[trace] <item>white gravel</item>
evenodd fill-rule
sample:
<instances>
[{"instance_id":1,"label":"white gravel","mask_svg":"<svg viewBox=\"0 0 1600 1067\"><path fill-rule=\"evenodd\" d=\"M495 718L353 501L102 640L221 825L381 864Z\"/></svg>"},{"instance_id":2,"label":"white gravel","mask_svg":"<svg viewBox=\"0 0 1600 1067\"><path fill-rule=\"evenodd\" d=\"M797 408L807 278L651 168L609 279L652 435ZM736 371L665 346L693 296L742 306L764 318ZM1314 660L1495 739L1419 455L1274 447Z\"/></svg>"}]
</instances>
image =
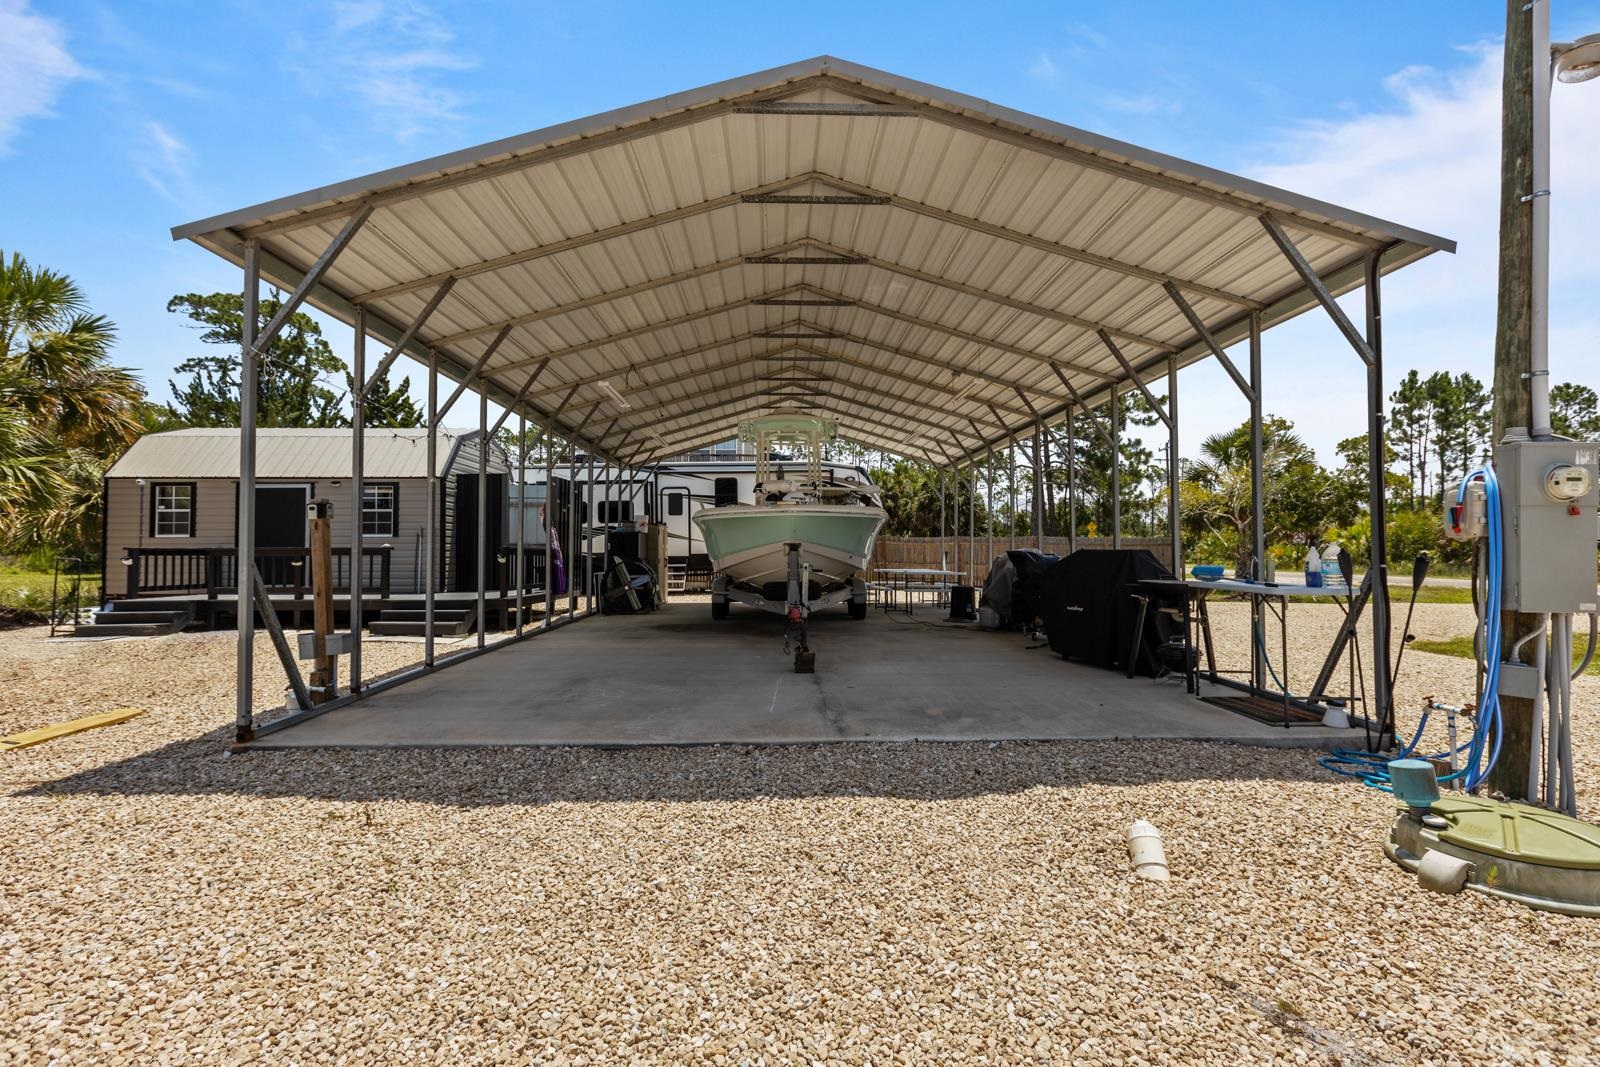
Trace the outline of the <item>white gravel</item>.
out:
<instances>
[{"instance_id":1,"label":"white gravel","mask_svg":"<svg viewBox=\"0 0 1600 1067\"><path fill-rule=\"evenodd\" d=\"M1312 754L1173 742L592 750L456 750L224 754L231 719L233 644L228 633L67 646L25 631L0 634L0 733L131 703L150 715L0 758L0 1064L44 1063L1258 1063L1589 1063L1600 1048L1600 923L1525 910L1476 895L1432 897L1380 854L1392 800L1320 771ZM1164 831L1173 881L1141 882L1130 871L1122 831L1138 816ZM1401 713L1424 691L1464 697L1470 663L1412 653ZM1591 815L1599 786L1596 678L1578 684L1580 779ZM1417 631L1466 632L1453 606L1421 606ZM368 647L372 670L395 668L421 652L402 644ZM1295 643L1335 623L1336 608L1305 608ZM1243 641L1237 609L1220 607L1218 633ZM259 697L279 697L268 670Z\"/></svg>"}]
</instances>

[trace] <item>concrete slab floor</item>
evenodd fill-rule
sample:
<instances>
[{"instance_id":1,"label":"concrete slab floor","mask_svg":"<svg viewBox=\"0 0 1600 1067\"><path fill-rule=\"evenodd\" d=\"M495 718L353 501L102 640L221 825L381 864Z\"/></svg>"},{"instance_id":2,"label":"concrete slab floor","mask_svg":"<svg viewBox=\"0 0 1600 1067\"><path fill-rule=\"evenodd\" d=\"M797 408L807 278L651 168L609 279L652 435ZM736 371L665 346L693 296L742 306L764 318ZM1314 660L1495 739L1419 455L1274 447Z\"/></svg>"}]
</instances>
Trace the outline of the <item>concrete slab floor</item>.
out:
<instances>
[{"instance_id":1,"label":"concrete slab floor","mask_svg":"<svg viewBox=\"0 0 1600 1067\"><path fill-rule=\"evenodd\" d=\"M783 647L783 619L736 605L730 619L714 622L705 603L674 603L651 615L591 618L425 676L260 739L253 748L556 745L591 746L918 740L1182 739L1326 748L1359 740L1360 731L1272 727L1186 695L1181 681L1138 678L1064 661L1038 640L938 622L937 609L911 619L873 609L866 621L851 621L841 608L813 618L810 643L817 652L816 674L796 675Z\"/></svg>"}]
</instances>

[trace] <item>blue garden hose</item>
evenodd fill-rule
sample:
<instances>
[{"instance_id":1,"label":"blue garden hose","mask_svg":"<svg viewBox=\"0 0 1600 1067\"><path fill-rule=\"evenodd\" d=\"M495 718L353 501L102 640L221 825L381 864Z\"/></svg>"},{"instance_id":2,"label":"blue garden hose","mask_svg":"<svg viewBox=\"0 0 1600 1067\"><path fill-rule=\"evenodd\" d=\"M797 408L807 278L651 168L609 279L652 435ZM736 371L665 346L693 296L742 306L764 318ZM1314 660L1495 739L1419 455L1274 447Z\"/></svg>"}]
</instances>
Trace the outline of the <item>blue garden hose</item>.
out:
<instances>
[{"instance_id":1,"label":"blue garden hose","mask_svg":"<svg viewBox=\"0 0 1600 1067\"><path fill-rule=\"evenodd\" d=\"M1502 555L1501 504L1497 480L1490 465L1471 471L1457 489L1457 504L1463 502L1468 485L1480 477L1484 481L1488 531L1487 594L1481 606L1485 637L1484 646L1485 680L1481 707L1477 711L1471 739L1452 753L1447 751L1420 758L1440 761L1465 752L1466 760L1457 771L1440 777L1441 782L1459 780L1466 791L1475 791L1493 770L1501 751L1502 731L1498 684L1501 649ZM1433 707L1424 710L1413 737L1394 756L1342 748L1319 760L1320 765L1337 774L1355 778L1371 786L1392 792L1387 764L1393 759L1413 758Z\"/></svg>"}]
</instances>

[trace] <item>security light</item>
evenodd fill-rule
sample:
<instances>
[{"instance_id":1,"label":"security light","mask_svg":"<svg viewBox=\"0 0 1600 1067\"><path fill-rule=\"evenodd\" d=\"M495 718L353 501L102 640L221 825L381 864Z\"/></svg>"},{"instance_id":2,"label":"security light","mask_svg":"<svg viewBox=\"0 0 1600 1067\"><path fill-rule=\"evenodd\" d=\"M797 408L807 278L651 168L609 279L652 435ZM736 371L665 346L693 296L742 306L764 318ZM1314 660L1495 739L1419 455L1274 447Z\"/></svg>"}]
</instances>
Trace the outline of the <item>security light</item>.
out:
<instances>
[{"instance_id":1,"label":"security light","mask_svg":"<svg viewBox=\"0 0 1600 1067\"><path fill-rule=\"evenodd\" d=\"M1551 51L1556 79L1560 82L1569 84L1587 81L1600 76L1600 33L1583 36L1570 43L1552 43Z\"/></svg>"}]
</instances>

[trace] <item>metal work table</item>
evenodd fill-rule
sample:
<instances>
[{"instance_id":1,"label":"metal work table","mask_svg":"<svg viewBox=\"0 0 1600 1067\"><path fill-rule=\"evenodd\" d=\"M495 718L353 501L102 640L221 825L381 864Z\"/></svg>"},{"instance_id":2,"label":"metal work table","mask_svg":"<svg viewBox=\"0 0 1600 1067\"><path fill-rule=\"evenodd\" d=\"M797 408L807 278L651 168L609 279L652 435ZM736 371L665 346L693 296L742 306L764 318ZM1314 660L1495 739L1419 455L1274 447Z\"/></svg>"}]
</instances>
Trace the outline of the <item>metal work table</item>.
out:
<instances>
[{"instance_id":1,"label":"metal work table","mask_svg":"<svg viewBox=\"0 0 1600 1067\"><path fill-rule=\"evenodd\" d=\"M1206 661L1206 681L1241 689L1255 697L1282 701L1284 727L1295 725L1290 716L1290 706L1306 704L1288 694L1287 602L1291 599L1326 597L1347 601L1347 629L1351 612L1359 612L1358 592L1344 583L1311 586L1301 583L1270 584L1233 579L1171 579L1142 579L1130 585L1141 602L1138 624L1134 632L1135 654L1143 632L1150 598L1140 593L1158 594L1166 598L1181 597L1185 663L1186 688L1189 693L1199 693L1198 660L1191 635L1197 623ZM1217 668L1206 598L1215 591L1248 595L1252 603L1252 628L1251 669L1248 684L1226 677ZM1282 691L1267 688L1263 674L1271 671L1263 637L1258 643L1254 631L1270 602L1276 600L1282 652L1281 673L1272 672ZM1330 670L1326 665L1311 695L1317 698ZM1130 654L1127 672L1132 678L1135 664ZM1337 657L1343 645L1340 641L1329 658Z\"/></svg>"},{"instance_id":2,"label":"metal work table","mask_svg":"<svg viewBox=\"0 0 1600 1067\"><path fill-rule=\"evenodd\" d=\"M963 577L963 572L931 568L874 568L874 575L886 579L883 585L886 595L881 609L885 612L902 612L908 615L914 614L914 593L932 591L939 595L938 603L948 604L949 592L953 580Z\"/></svg>"}]
</instances>

